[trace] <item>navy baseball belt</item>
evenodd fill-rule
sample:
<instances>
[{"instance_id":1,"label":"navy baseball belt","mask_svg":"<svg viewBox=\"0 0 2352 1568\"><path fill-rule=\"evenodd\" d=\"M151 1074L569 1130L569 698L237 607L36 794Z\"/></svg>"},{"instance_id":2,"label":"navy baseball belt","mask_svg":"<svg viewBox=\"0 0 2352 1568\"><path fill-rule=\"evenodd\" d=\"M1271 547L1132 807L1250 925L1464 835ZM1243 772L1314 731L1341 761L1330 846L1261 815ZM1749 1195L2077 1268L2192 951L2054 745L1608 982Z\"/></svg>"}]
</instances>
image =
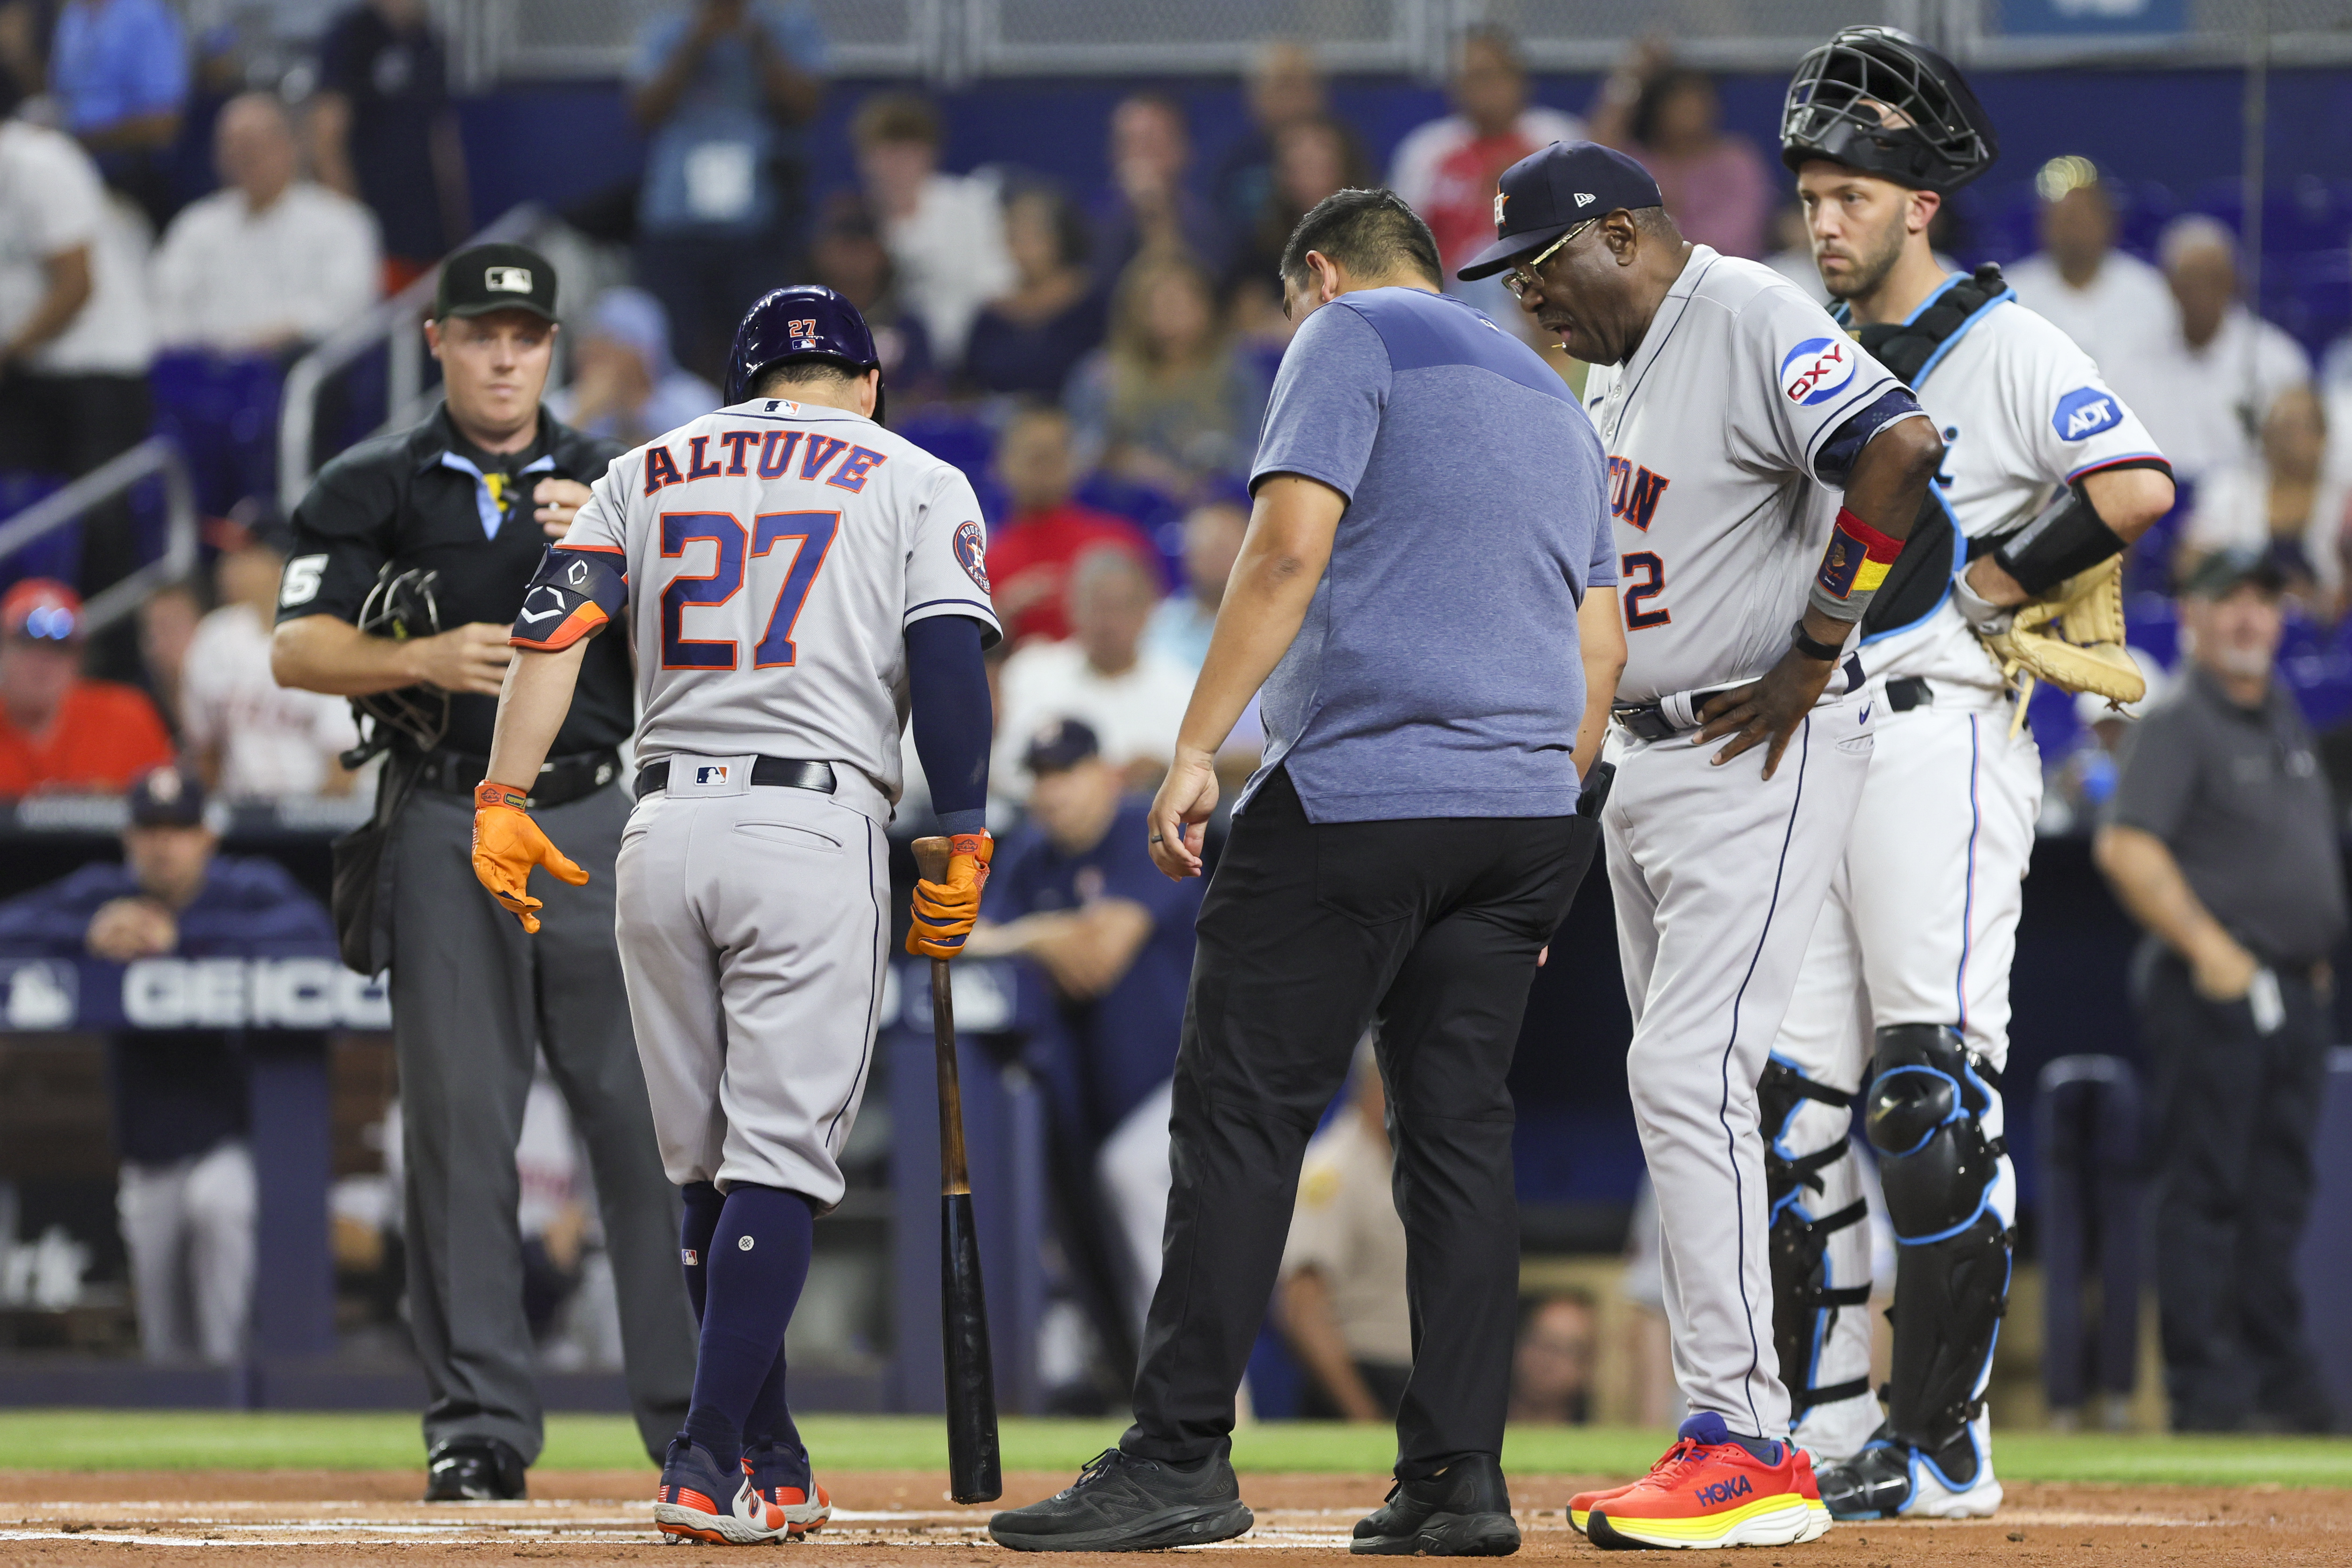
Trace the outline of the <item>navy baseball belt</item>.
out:
<instances>
[{"instance_id":1,"label":"navy baseball belt","mask_svg":"<svg viewBox=\"0 0 2352 1568\"><path fill-rule=\"evenodd\" d=\"M619 753L609 749L549 758L542 766L526 802L530 809L550 809L582 800L606 786L621 774ZM488 757L443 749L425 754L419 761L415 786L437 792L468 797L488 774Z\"/></svg>"},{"instance_id":2,"label":"navy baseball belt","mask_svg":"<svg viewBox=\"0 0 2352 1568\"><path fill-rule=\"evenodd\" d=\"M752 787L794 788L829 794L835 792L835 779L831 763L761 755L754 759L750 780ZM671 765L667 759L647 764L636 776L634 793L639 799L667 789Z\"/></svg>"}]
</instances>

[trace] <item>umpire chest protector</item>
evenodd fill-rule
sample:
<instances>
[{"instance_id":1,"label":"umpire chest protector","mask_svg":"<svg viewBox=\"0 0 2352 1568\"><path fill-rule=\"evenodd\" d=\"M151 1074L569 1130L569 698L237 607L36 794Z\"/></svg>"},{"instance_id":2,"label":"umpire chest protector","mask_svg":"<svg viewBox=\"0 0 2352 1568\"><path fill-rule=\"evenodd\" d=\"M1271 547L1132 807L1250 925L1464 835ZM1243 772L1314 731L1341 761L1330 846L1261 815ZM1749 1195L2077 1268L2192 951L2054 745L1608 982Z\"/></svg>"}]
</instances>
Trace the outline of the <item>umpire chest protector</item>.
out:
<instances>
[{"instance_id":1,"label":"umpire chest protector","mask_svg":"<svg viewBox=\"0 0 2352 1568\"><path fill-rule=\"evenodd\" d=\"M1916 392L1960 338L2000 305L2016 298L1995 264L1988 263L1948 287L1908 321L1852 328L1846 307L1840 306L1835 316L1882 364ZM1967 562L1960 555L1962 535L1946 502L1932 481L1901 553L1861 620L1864 639L1909 627L1933 612L1948 592L1954 572ZM1987 539L1980 548L1988 551L1999 541Z\"/></svg>"}]
</instances>

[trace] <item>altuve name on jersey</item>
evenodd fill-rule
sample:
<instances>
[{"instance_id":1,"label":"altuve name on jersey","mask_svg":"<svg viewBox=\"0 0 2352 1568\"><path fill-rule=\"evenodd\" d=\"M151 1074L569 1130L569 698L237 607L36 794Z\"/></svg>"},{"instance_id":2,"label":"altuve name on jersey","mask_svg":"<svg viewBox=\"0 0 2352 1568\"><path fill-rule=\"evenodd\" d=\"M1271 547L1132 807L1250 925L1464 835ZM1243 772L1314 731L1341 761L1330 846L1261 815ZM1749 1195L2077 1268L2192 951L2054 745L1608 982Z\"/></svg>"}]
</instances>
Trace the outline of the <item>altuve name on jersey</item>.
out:
<instances>
[{"instance_id":1,"label":"altuve name on jersey","mask_svg":"<svg viewBox=\"0 0 2352 1568\"><path fill-rule=\"evenodd\" d=\"M791 478L797 452L799 479L814 481L834 466L826 484L853 493L861 492L873 470L887 459L887 455L839 438L795 429L728 430L716 435L698 435L686 439L687 465L683 471L666 443L648 445L643 473L643 494L649 497L669 486L718 477L757 477L769 480ZM713 444L722 451L720 456L710 454Z\"/></svg>"}]
</instances>

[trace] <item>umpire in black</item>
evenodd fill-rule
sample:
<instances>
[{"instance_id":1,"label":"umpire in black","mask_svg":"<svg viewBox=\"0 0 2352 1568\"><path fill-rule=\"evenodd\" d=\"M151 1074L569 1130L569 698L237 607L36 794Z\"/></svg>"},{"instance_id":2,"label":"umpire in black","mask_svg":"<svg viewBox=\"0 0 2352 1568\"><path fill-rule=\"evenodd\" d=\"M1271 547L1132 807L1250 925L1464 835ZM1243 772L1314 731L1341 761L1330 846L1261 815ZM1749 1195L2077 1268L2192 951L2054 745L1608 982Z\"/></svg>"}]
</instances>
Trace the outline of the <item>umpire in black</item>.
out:
<instances>
[{"instance_id":1,"label":"umpire in black","mask_svg":"<svg viewBox=\"0 0 2352 1568\"><path fill-rule=\"evenodd\" d=\"M403 1111L409 1313L431 1400L423 1420L430 1463L427 1501L520 1497L543 1437L525 1309L515 1154L536 1057L542 1052L588 1151L619 1301L630 1397L648 1453L657 1458L682 1422L691 1394L697 1333L676 1259L679 1200L660 1163L614 946L614 864L629 807L617 750L634 728L632 675L625 643L598 639L532 799L539 817L593 874L586 886L552 891L534 941L482 891L470 868L471 789L484 778L512 622L549 539L561 537L619 446L565 428L540 406L556 330L556 277L547 258L520 245L483 245L446 261L426 340L443 370L445 402L415 430L367 442L329 463L296 511L271 658L280 685L358 698L402 715L378 788L383 844L373 904L389 930L375 929L366 887L337 887L346 955L373 968L388 962ZM384 636L371 593L398 580L404 636Z\"/></svg>"},{"instance_id":2,"label":"umpire in black","mask_svg":"<svg viewBox=\"0 0 2352 1568\"><path fill-rule=\"evenodd\" d=\"M1528 348L1464 302L1439 294L1440 263L1427 226L1392 192L1352 190L1329 196L1299 222L1281 261L1286 311L1301 323L1281 365L1253 470L1254 515L1148 829L1153 861L1170 876L1200 874L1202 825L1218 800L1213 755L1261 685L1267 760L1240 796L1229 841L1206 892L1172 1091L1171 1177L1160 1282L1147 1320L1132 1427L1065 1493L992 1521L999 1542L1027 1550L1142 1549L1225 1539L1251 1527L1227 1455L1234 1395L1276 1279L1307 1139L1346 1078L1358 1038L1378 1020L1415 1358L1399 1410L1397 1490L1356 1529L1356 1551L1497 1555L1519 1545L1499 1460L1517 1303L1518 1248L1507 1075L1530 983L1600 837L1587 791L1624 651L1599 439L1565 384Z\"/></svg>"}]
</instances>

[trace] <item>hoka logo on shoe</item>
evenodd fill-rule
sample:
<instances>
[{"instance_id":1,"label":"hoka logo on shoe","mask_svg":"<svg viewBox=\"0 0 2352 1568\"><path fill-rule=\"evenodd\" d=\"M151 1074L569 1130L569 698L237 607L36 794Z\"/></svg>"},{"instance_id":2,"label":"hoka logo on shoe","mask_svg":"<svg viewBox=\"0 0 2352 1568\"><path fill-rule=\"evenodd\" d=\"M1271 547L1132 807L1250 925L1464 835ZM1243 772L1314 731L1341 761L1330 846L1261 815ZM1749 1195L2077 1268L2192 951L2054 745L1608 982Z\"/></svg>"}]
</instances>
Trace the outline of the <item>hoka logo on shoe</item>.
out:
<instances>
[{"instance_id":1,"label":"hoka logo on shoe","mask_svg":"<svg viewBox=\"0 0 2352 1568\"><path fill-rule=\"evenodd\" d=\"M1753 1490L1748 1479L1743 1476L1695 1490L1695 1496L1702 1506L1710 1506L1730 1501L1736 1498L1749 1495Z\"/></svg>"}]
</instances>

